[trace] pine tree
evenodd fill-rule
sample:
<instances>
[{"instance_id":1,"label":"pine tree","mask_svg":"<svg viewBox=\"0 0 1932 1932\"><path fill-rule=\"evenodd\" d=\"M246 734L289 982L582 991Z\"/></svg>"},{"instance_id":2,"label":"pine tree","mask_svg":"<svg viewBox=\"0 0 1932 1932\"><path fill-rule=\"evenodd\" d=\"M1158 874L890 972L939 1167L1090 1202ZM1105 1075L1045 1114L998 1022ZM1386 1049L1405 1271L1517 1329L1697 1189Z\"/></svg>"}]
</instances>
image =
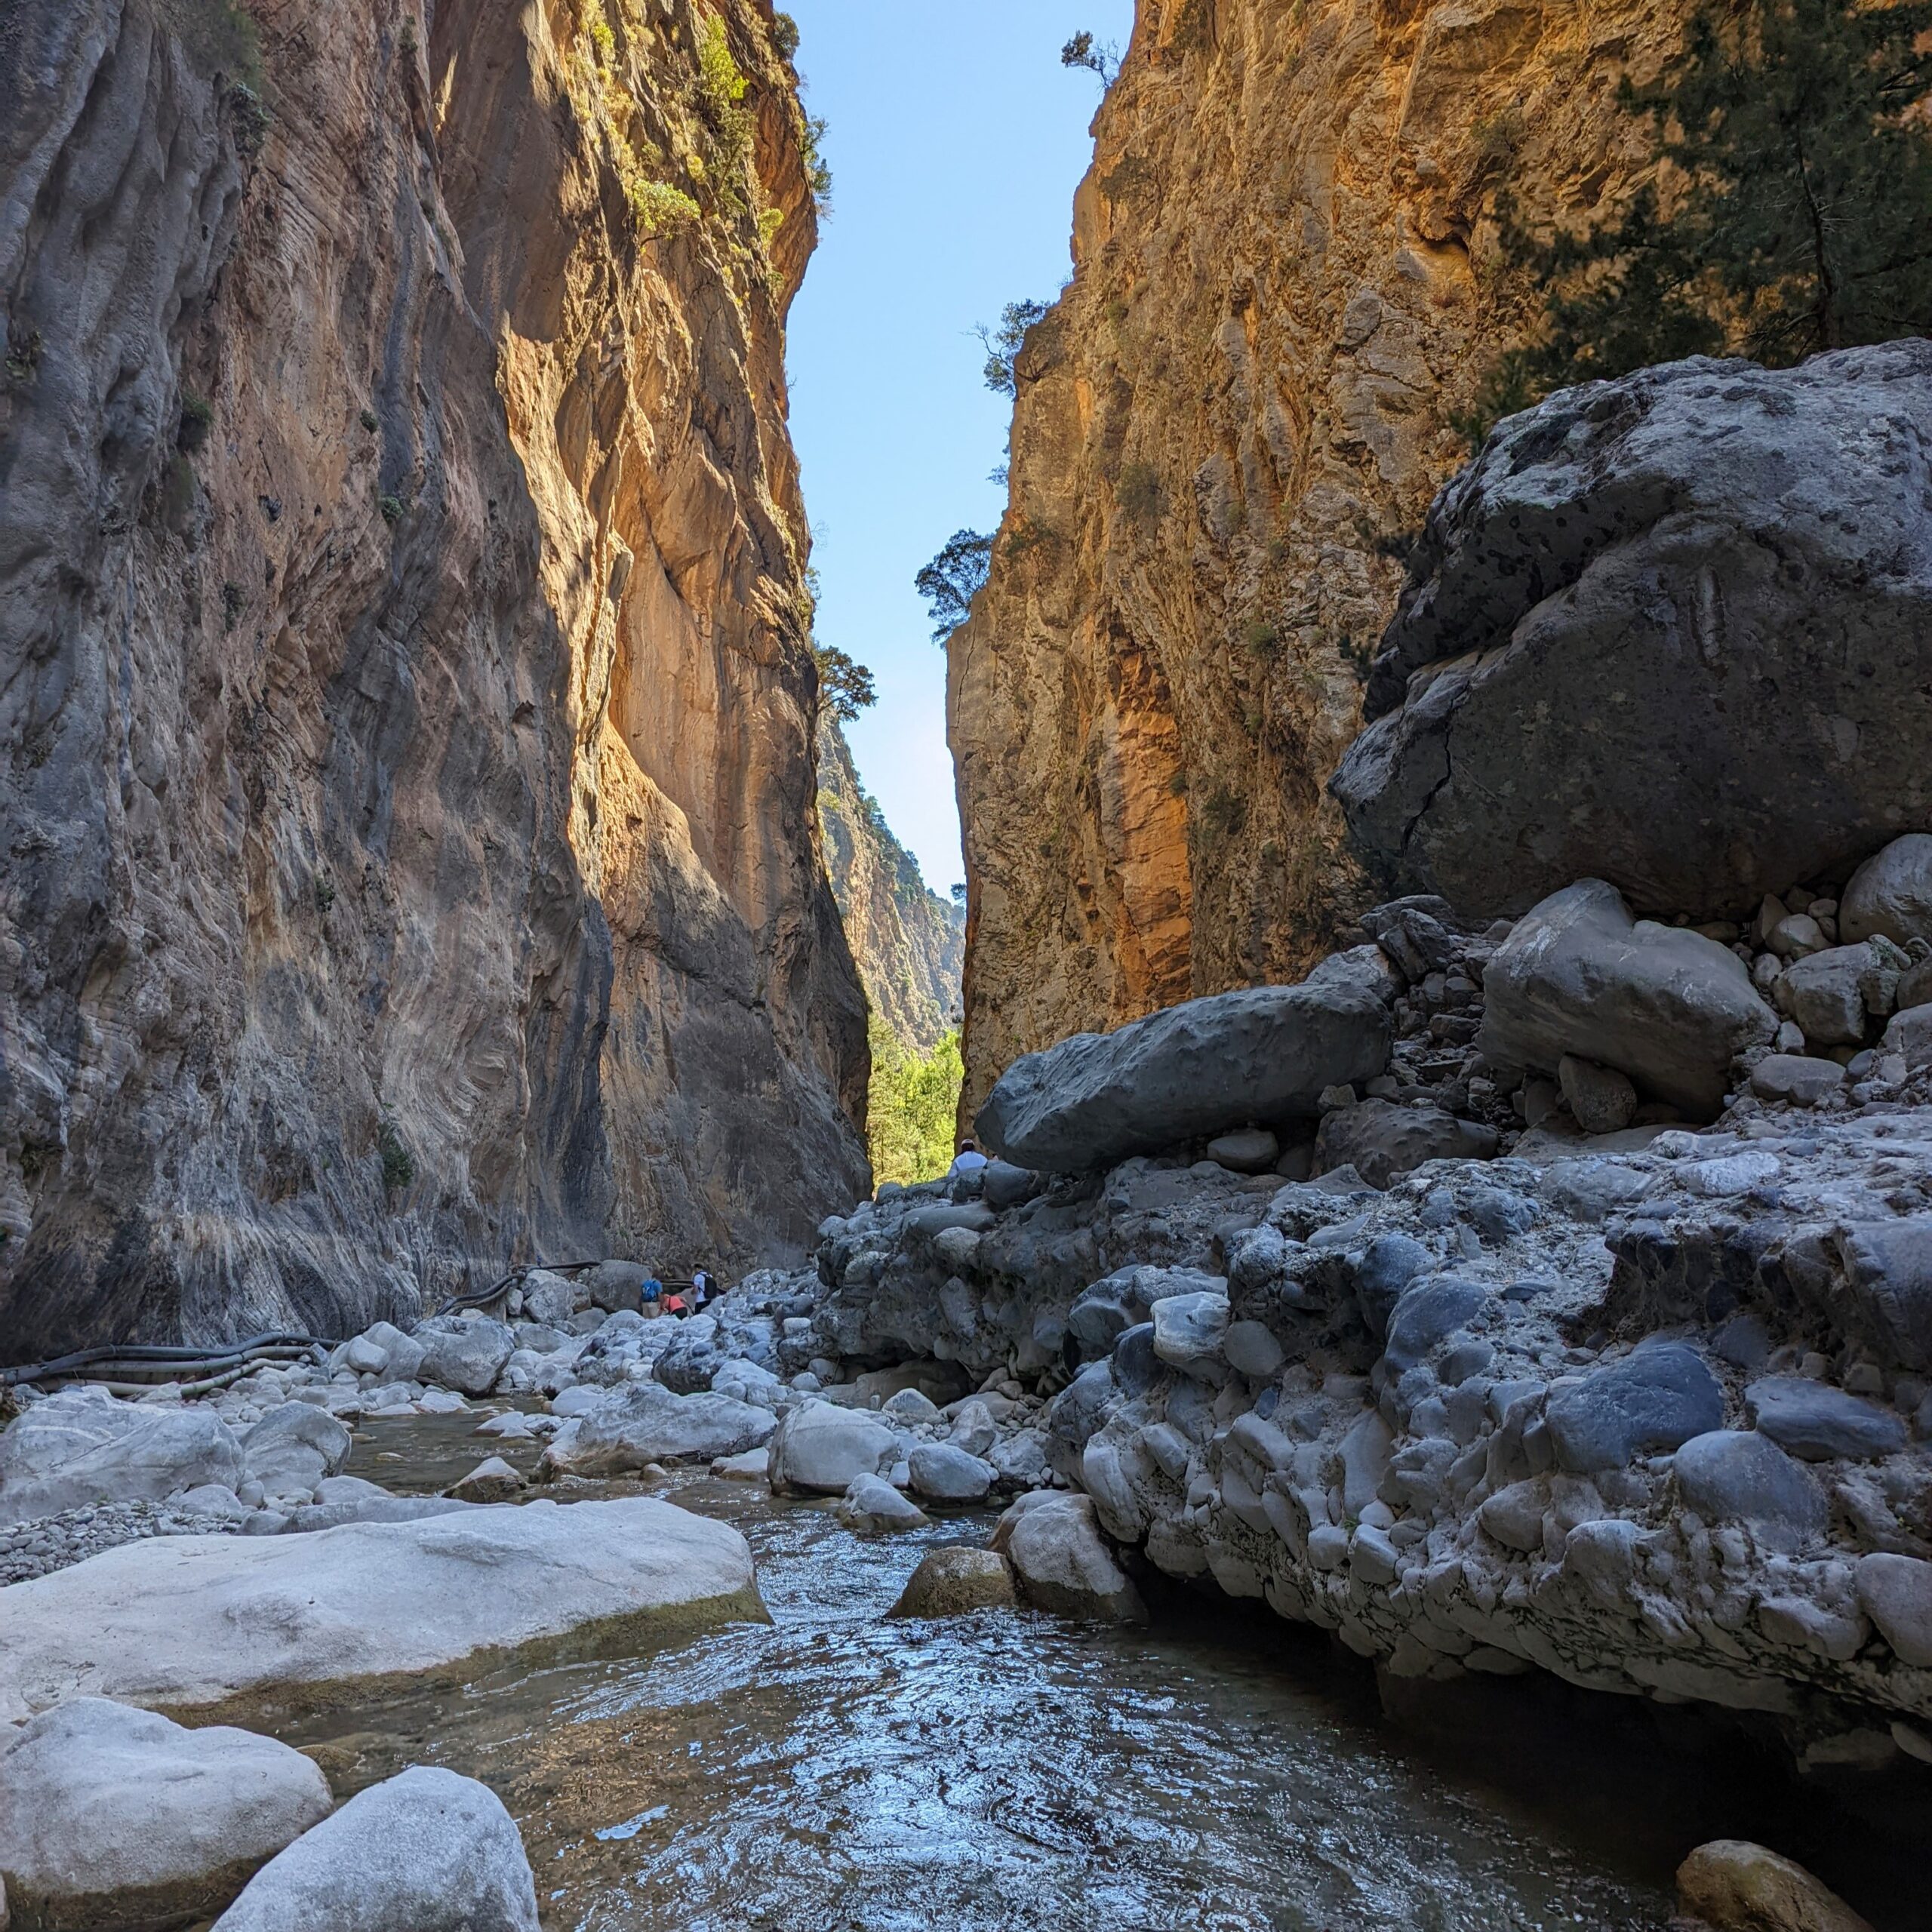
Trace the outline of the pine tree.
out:
<instances>
[{"instance_id":1,"label":"pine tree","mask_svg":"<svg viewBox=\"0 0 1932 1932\"><path fill-rule=\"evenodd\" d=\"M1932 131L1924 105L1932 91L1932 6L1919 0L1708 0L1692 17L1682 55L1652 87L1623 86L1624 105L1652 124L1660 169L1611 220L1589 232L1537 237L1509 199L1500 205L1504 266L1535 278L1547 291L1543 326L1534 340L1499 361L1466 426L1474 432L1558 387L1697 353L1737 354L1783 367L1817 352L1932 331Z\"/></svg>"}]
</instances>

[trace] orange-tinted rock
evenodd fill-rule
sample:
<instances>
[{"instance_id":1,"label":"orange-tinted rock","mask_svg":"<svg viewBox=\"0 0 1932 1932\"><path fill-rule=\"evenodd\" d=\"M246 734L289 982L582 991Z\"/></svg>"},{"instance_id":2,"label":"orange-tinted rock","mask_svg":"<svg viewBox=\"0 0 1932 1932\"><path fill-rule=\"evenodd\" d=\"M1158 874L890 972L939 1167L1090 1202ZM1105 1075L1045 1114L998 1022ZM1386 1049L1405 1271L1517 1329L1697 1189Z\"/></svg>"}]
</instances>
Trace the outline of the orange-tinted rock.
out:
<instances>
[{"instance_id":1,"label":"orange-tinted rock","mask_svg":"<svg viewBox=\"0 0 1932 1932\"><path fill-rule=\"evenodd\" d=\"M1358 728L1366 663L1395 604L1407 538L1468 447L1449 419L1469 404L1487 361L1521 326L1523 297L1484 271L1494 260L1495 194L1507 183L1533 212L1581 219L1629 175L1644 143L1616 109L1619 78L1654 73L1689 11L1684 0L1619 0L1584 9L1538 0L1143 0L1128 56L1096 120L1097 158L1075 204L1075 280L1019 355L1010 500L988 587L951 645L949 705L971 891L965 994L966 1118L1015 1056L1196 995L1295 977L1317 957L1364 893L1323 786Z\"/></svg>"}]
</instances>

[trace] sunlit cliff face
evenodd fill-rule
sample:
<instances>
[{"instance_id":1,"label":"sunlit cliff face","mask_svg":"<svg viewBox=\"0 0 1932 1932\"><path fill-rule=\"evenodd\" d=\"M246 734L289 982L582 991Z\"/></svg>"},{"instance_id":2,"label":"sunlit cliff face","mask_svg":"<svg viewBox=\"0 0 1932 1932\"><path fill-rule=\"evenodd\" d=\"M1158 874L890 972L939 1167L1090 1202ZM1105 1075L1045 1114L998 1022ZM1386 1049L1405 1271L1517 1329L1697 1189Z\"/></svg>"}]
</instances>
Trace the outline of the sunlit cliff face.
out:
<instances>
[{"instance_id":1,"label":"sunlit cliff face","mask_svg":"<svg viewBox=\"0 0 1932 1932\"><path fill-rule=\"evenodd\" d=\"M1488 359L1524 325L1523 297L1487 275L1500 189L1540 214L1583 216L1635 171L1638 151L1615 106L1619 80L1652 73L1681 26L1683 0L1143 0L1129 54L1096 120L1097 159L1075 203L1074 281L1019 358L1010 497L989 585L951 647L949 709L973 897L966 997L967 1112L1015 1054L1198 994L1300 974L1361 891L1323 786L1358 724L1361 673L1400 587L1405 539L1468 447L1448 419L1468 402Z\"/></svg>"},{"instance_id":2,"label":"sunlit cliff face","mask_svg":"<svg viewBox=\"0 0 1932 1932\"><path fill-rule=\"evenodd\" d=\"M804 120L769 8L756 2L383 8L254 4L252 32L215 0L29 0L0 63L0 238L12 359L0 395L0 614L10 863L0 969L0 1329L16 1353L108 1333L348 1327L429 1301L511 1253L738 1261L803 1238L826 1208L863 1186L864 1011L817 848L803 521L786 425L782 319L815 238Z\"/></svg>"}]
</instances>

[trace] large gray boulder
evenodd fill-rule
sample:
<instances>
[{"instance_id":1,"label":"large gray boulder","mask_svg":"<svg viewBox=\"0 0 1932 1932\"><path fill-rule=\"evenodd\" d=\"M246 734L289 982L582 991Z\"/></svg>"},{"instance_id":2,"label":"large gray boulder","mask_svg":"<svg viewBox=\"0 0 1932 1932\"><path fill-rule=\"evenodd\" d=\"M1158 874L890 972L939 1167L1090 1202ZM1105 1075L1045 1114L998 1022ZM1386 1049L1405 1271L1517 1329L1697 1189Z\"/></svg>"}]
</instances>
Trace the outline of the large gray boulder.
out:
<instances>
[{"instance_id":1,"label":"large gray boulder","mask_svg":"<svg viewBox=\"0 0 1932 1932\"><path fill-rule=\"evenodd\" d=\"M1324 1088L1366 1081L1385 1070L1392 1042L1388 1009L1377 995L1351 983L1311 983L1237 990L1168 1008L1106 1035L1081 1034L1014 1062L995 1086L975 1121L979 1138L1011 1161L1036 1169L1081 1172L1256 1123L1270 1124L1315 1116Z\"/></svg>"},{"instance_id":2,"label":"large gray boulder","mask_svg":"<svg viewBox=\"0 0 1932 1932\"><path fill-rule=\"evenodd\" d=\"M1441 893L1461 910L1513 913L1579 875L1609 878L1644 909L1741 916L1795 881L1835 878L1904 827L1928 823L1932 690L1923 675L1924 638L1932 627L1932 503L1924 485L1923 426L1932 419L1932 343L1909 340L1822 356L1789 371L1697 358L1565 391L1497 426L1479 456L1438 497L1368 685L1367 729L1346 756L1331 785L1364 858L1396 888Z\"/></svg>"},{"instance_id":3,"label":"large gray boulder","mask_svg":"<svg viewBox=\"0 0 1932 1932\"><path fill-rule=\"evenodd\" d=\"M0 1747L0 1882L17 1924L88 1927L93 1932L176 1923L221 1909L265 1862L329 1814L333 1801L325 1777L310 1758L274 1740L220 1726L188 1730L162 1716L103 1699L81 1697L30 1719Z\"/></svg>"},{"instance_id":4,"label":"large gray boulder","mask_svg":"<svg viewBox=\"0 0 1932 1932\"><path fill-rule=\"evenodd\" d=\"M162 1500L173 1493L214 1483L232 1490L244 1479L243 1447L226 1424L210 1410L198 1406L138 1405L117 1399L97 1387L66 1389L29 1408L0 1433L0 1524L16 1521L100 1503Z\"/></svg>"},{"instance_id":5,"label":"large gray boulder","mask_svg":"<svg viewBox=\"0 0 1932 1932\"><path fill-rule=\"evenodd\" d=\"M1024 1598L1037 1607L1056 1614L1122 1623L1146 1622L1146 1609L1133 1582L1123 1573L1100 1532L1093 1500L1083 1494L1040 1491L1021 1498L1000 1519L991 1546L1008 1558Z\"/></svg>"},{"instance_id":6,"label":"large gray boulder","mask_svg":"<svg viewBox=\"0 0 1932 1932\"><path fill-rule=\"evenodd\" d=\"M471 1396L491 1391L515 1346L515 1332L506 1324L483 1316L434 1317L419 1324L414 1337L425 1349L417 1373L420 1379Z\"/></svg>"},{"instance_id":7,"label":"large gray boulder","mask_svg":"<svg viewBox=\"0 0 1932 1932\"><path fill-rule=\"evenodd\" d=\"M577 1428L546 1449L543 1466L547 1472L589 1476L609 1476L657 1463L709 1460L760 1447L769 1440L777 1424L771 1412L717 1393L678 1395L654 1382L632 1382L605 1398L580 1417Z\"/></svg>"},{"instance_id":8,"label":"large gray boulder","mask_svg":"<svg viewBox=\"0 0 1932 1932\"><path fill-rule=\"evenodd\" d=\"M1331 1111L1324 1117L1317 1138L1314 1164L1316 1173L1350 1165L1374 1187L1384 1189L1395 1179L1434 1159L1491 1159L1497 1150L1498 1137L1494 1129L1429 1106L1404 1106L1383 1099L1372 1098Z\"/></svg>"},{"instance_id":9,"label":"large gray boulder","mask_svg":"<svg viewBox=\"0 0 1932 1932\"><path fill-rule=\"evenodd\" d=\"M1757 994L1745 964L1727 948L1693 931L1633 919L1618 890L1601 879L1586 879L1552 895L1518 921L1484 971L1485 1011L1478 1044L1496 1068L1555 1073L1566 1054L1623 1072L1640 1091L1700 1118L1715 1115L1724 1102L1734 1057L1775 1037L1777 1017Z\"/></svg>"},{"instance_id":10,"label":"large gray boulder","mask_svg":"<svg viewBox=\"0 0 1932 1932\"><path fill-rule=\"evenodd\" d=\"M1838 913L1840 937L1848 943L1881 936L1903 946L1915 938L1932 942L1932 835L1917 832L1891 841L1860 866L1846 887Z\"/></svg>"},{"instance_id":11,"label":"large gray boulder","mask_svg":"<svg viewBox=\"0 0 1932 1932\"><path fill-rule=\"evenodd\" d=\"M769 1484L774 1494L844 1495L859 1475L879 1475L891 1469L900 1457L900 1441L892 1429L870 1414L814 1400L798 1406L780 1420L770 1440Z\"/></svg>"},{"instance_id":12,"label":"large gray boulder","mask_svg":"<svg viewBox=\"0 0 1932 1932\"><path fill-rule=\"evenodd\" d=\"M660 1626L687 1633L707 1623L761 1613L749 1547L736 1529L651 1498L561 1505L549 1501L486 1508L443 1504L457 1512L408 1523L355 1524L302 1535L168 1537L128 1543L32 1581L0 1589L0 1723L84 1694L97 1694L172 1712L249 1714L268 1702L288 1709L353 1700L370 1681L494 1667L508 1655L583 1654L611 1644L633 1649Z\"/></svg>"},{"instance_id":13,"label":"large gray boulder","mask_svg":"<svg viewBox=\"0 0 1932 1932\"><path fill-rule=\"evenodd\" d=\"M1694 1438L1722 1429L1724 1392L1708 1367L1694 1350L1679 1342L1659 1342L1641 1346L1625 1358L1552 1385L1544 1417L1558 1466L1584 1475L1625 1468L1640 1455L1676 1450Z\"/></svg>"},{"instance_id":14,"label":"large gray boulder","mask_svg":"<svg viewBox=\"0 0 1932 1932\"><path fill-rule=\"evenodd\" d=\"M533 1876L514 1820L488 1786L442 1768L418 1766L362 1792L262 1869L217 1924L217 1932L539 1932Z\"/></svg>"},{"instance_id":15,"label":"large gray boulder","mask_svg":"<svg viewBox=\"0 0 1932 1932\"><path fill-rule=\"evenodd\" d=\"M260 1482L266 1494L272 1496L298 1491L312 1493L320 1482L340 1474L349 1460L353 1442L350 1430L341 1420L315 1404L294 1401L271 1411L248 1430L242 1441L246 1475Z\"/></svg>"}]
</instances>

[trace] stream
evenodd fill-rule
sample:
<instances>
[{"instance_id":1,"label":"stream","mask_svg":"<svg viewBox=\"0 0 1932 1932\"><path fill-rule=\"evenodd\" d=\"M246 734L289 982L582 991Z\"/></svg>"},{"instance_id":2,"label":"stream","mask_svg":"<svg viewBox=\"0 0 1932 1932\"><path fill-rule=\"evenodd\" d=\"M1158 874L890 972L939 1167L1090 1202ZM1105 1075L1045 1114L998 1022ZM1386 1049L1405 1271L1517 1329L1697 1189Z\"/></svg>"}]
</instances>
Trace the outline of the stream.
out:
<instances>
[{"instance_id":1,"label":"stream","mask_svg":"<svg viewBox=\"0 0 1932 1932\"><path fill-rule=\"evenodd\" d=\"M994 1514L978 1511L896 1539L863 1540L838 1524L831 1503L774 1502L760 1486L687 1474L654 1488L686 1507L734 1522L752 1543L771 1623L729 1626L651 1657L503 1672L466 1687L292 1723L281 1734L317 1756L341 1796L416 1761L442 1764L491 1785L521 1826L549 1932L985 1932L1046 1926L1073 1932L1521 1932L1663 1927L1675 1863L1712 1835L1756 1835L1838 1877L1854 1861L1869 1882L1846 1889L1884 1932L1912 1923L1909 1848L1847 1828L1729 1737L1663 1749L1650 1713L1540 1684L1506 1682L1428 1705L1401 1728L1384 1717L1371 1674L1315 1635L1189 1593L1157 1598L1152 1629L1128 1632L1006 1611L924 1623L883 1617L926 1548L989 1537ZM466 1417L363 1426L356 1467L399 1491L441 1487L491 1451ZM539 1444L503 1449L527 1469Z\"/></svg>"}]
</instances>

